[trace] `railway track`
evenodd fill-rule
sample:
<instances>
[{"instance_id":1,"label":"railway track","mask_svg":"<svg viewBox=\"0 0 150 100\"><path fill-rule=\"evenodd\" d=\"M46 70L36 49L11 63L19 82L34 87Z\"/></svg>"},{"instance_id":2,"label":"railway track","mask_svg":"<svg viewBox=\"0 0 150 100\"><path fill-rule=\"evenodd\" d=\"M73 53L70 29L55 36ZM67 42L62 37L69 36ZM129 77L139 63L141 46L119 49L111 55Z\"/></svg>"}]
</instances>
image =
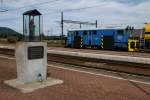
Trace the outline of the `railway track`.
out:
<instances>
[{"instance_id":1,"label":"railway track","mask_svg":"<svg viewBox=\"0 0 150 100\"><path fill-rule=\"evenodd\" d=\"M3 55L11 56L15 56L15 52L14 54L15 51L13 49L1 48L0 48L0 54Z\"/></svg>"},{"instance_id":2,"label":"railway track","mask_svg":"<svg viewBox=\"0 0 150 100\"><path fill-rule=\"evenodd\" d=\"M129 63L125 62L121 62L105 60L101 60L89 58L80 57L68 56L52 54L48 54L48 60L49 62L53 62L65 64L78 66L84 68L82 67L87 68L96 69L102 70L115 72L128 74L131 75L141 76L146 77L150 77L150 67L149 67L150 65L143 64ZM0 49L0 54L4 55L13 56L14 56L14 50L12 49Z\"/></svg>"},{"instance_id":3,"label":"railway track","mask_svg":"<svg viewBox=\"0 0 150 100\"><path fill-rule=\"evenodd\" d=\"M79 66L87 68L101 69L103 70L116 72L120 73L124 73L132 75L144 76L145 77L150 77L150 69L149 65L141 64L130 63L122 62L112 61L104 60L100 60L88 58L79 57L67 56L60 55L48 54L48 61L59 63L67 64L72 65Z\"/></svg>"}]
</instances>

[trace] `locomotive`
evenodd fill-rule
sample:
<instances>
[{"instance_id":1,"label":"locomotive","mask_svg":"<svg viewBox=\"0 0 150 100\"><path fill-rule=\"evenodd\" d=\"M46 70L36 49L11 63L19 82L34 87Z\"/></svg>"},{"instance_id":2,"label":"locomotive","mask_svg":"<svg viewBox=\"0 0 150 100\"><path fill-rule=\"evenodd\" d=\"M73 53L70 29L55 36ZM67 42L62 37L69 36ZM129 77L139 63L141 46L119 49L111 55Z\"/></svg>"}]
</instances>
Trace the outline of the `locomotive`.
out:
<instances>
[{"instance_id":1,"label":"locomotive","mask_svg":"<svg viewBox=\"0 0 150 100\"><path fill-rule=\"evenodd\" d=\"M124 29L94 29L92 30L72 30L68 31L66 43L66 47L79 48L97 48L101 49L112 50L117 48L121 48L126 49L128 48L128 38L129 38L131 34L129 33L131 32Z\"/></svg>"},{"instance_id":2,"label":"locomotive","mask_svg":"<svg viewBox=\"0 0 150 100\"><path fill-rule=\"evenodd\" d=\"M107 50L116 50L121 49L133 52L134 51L150 51L150 23L146 23L146 24L143 31L143 29L135 29L132 27L128 27L124 29L118 28L113 28L93 29L82 29L70 30L68 31L65 45L66 47L75 48L95 48ZM136 34L138 35L135 35Z\"/></svg>"},{"instance_id":3,"label":"locomotive","mask_svg":"<svg viewBox=\"0 0 150 100\"><path fill-rule=\"evenodd\" d=\"M150 23L146 23L145 28L144 41L145 39L145 47L146 49L150 49Z\"/></svg>"}]
</instances>

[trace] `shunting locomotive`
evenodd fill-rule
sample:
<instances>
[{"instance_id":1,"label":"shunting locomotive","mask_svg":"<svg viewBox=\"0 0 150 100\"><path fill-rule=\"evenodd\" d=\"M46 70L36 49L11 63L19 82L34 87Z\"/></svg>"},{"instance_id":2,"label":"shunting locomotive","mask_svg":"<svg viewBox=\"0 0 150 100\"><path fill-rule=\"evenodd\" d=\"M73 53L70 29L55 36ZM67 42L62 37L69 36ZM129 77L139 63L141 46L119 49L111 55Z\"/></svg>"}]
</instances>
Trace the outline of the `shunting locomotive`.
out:
<instances>
[{"instance_id":1,"label":"shunting locomotive","mask_svg":"<svg viewBox=\"0 0 150 100\"><path fill-rule=\"evenodd\" d=\"M66 44L67 47L78 48L97 48L101 49L112 50L118 48L120 48L127 49L128 45L128 39L130 36L130 32L124 29L95 29L91 30L74 30L68 31L68 34Z\"/></svg>"},{"instance_id":2,"label":"shunting locomotive","mask_svg":"<svg viewBox=\"0 0 150 100\"><path fill-rule=\"evenodd\" d=\"M134 29L134 27L129 27L122 29L118 28L114 28L108 29L110 28L96 29L83 29L69 30L67 34L66 45L66 47L75 48L95 48L107 50L116 50L121 49L131 51L131 52L136 51L142 51L147 49L148 51L150 48L150 23L147 23L145 26L144 30L142 29Z\"/></svg>"}]
</instances>

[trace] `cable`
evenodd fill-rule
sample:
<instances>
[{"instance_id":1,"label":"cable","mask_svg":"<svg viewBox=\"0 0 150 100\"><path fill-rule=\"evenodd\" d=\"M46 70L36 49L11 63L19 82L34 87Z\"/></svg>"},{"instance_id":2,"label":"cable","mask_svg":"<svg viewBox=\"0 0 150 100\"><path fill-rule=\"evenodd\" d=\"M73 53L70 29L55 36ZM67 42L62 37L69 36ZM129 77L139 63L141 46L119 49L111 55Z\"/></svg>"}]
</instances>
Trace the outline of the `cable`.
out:
<instances>
[{"instance_id":1,"label":"cable","mask_svg":"<svg viewBox=\"0 0 150 100\"><path fill-rule=\"evenodd\" d=\"M68 9L64 10L64 12L68 12L81 10L90 9L91 8L100 7L100 5L93 5L95 6L90 6L84 7L73 9Z\"/></svg>"},{"instance_id":2,"label":"cable","mask_svg":"<svg viewBox=\"0 0 150 100\"><path fill-rule=\"evenodd\" d=\"M3 0L1 0L0 4L1 3L0 7L1 5L0 9L0 12L7 12L9 10L4 9L3 6Z\"/></svg>"},{"instance_id":3,"label":"cable","mask_svg":"<svg viewBox=\"0 0 150 100\"><path fill-rule=\"evenodd\" d=\"M17 8L7 10L10 11L16 10L20 9L32 6L39 6L44 4L51 3L58 1L62 1L60 0L52 0L50 1L39 3L34 4L30 5ZM0 19L0 21L5 21L14 20L19 18L23 18L21 17L16 17L12 18L13 17L5 19ZM44 15L48 14L46 13L42 14ZM49 14L51 14L50 12Z\"/></svg>"},{"instance_id":4,"label":"cable","mask_svg":"<svg viewBox=\"0 0 150 100\"><path fill-rule=\"evenodd\" d=\"M102 6L103 4L100 5L99 3L98 5L96 5L84 7L71 9L66 9L62 11L67 12L69 12L81 10L85 10L88 9ZM46 4L51 2L51 3L55 1L61 1L59 0L52 0L54 1L50 1L39 3L34 4L22 7L13 9L12 10L20 9L28 7L35 5L38 6L36 5L41 5ZM56 13L60 13L60 9L59 11L51 12L48 13L48 12L43 13L43 15L53 14ZM4 21L8 19L4 19L0 20L0 21ZM15 19L15 18L11 18L14 19ZM15 17L17 18L19 17ZM20 16L19 18L21 18ZM10 20L10 19L9 18L9 20ZM132 22L132 24L133 24L133 23ZM141 22L141 24L142 24L142 23Z\"/></svg>"},{"instance_id":5,"label":"cable","mask_svg":"<svg viewBox=\"0 0 150 100\"><path fill-rule=\"evenodd\" d=\"M36 6L40 6L46 4L55 2L60 1L62 0L52 0L50 1L38 3L33 4L25 6L12 9L8 9L8 11L10 11L19 10L24 8Z\"/></svg>"},{"instance_id":6,"label":"cable","mask_svg":"<svg viewBox=\"0 0 150 100\"><path fill-rule=\"evenodd\" d=\"M66 9L62 11L64 12L69 12L81 10L84 10L92 8L99 7L103 5L102 3L101 5L99 4L97 5L96 5L84 7L71 9ZM61 11L60 10L56 10L58 11L55 11L55 13L60 13Z\"/></svg>"}]
</instances>

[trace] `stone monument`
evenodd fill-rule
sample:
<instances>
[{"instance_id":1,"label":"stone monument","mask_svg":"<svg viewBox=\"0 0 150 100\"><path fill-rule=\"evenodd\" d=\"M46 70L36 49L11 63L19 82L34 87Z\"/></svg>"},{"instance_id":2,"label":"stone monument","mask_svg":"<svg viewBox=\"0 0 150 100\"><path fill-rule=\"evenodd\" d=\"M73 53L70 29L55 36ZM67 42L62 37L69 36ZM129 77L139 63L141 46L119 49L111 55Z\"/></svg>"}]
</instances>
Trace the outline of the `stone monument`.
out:
<instances>
[{"instance_id":1,"label":"stone monument","mask_svg":"<svg viewBox=\"0 0 150 100\"><path fill-rule=\"evenodd\" d=\"M42 88L49 86L50 86L63 83L63 81L61 80L56 79L48 77L47 76L47 44L46 42L42 42L42 36L41 32L42 26L41 21L42 23L41 15L42 15L38 10L34 9L35 10L26 11L28 12L23 13L23 31L24 41L16 44L15 54L17 67L17 79L16 79L5 81L6 84L20 90L22 92L26 93L31 92L37 89Z\"/></svg>"}]
</instances>

